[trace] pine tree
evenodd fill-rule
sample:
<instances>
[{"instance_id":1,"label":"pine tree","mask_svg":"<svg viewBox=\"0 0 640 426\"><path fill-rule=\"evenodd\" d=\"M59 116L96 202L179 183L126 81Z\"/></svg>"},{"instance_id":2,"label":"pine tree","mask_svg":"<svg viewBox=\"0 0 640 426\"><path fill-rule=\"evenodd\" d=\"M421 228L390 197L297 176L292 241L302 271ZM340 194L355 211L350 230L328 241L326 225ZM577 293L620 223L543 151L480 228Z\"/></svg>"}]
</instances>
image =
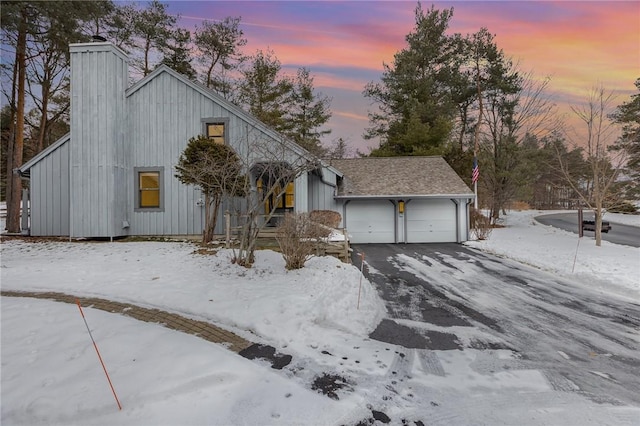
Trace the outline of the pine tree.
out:
<instances>
[{"instance_id":1,"label":"pine tree","mask_svg":"<svg viewBox=\"0 0 640 426\"><path fill-rule=\"evenodd\" d=\"M286 134L292 129L291 123L287 120L287 110L289 98L293 87L291 79L281 75L281 64L272 50L263 51L259 50L253 58L250 67L243 72L244 78L239 87L239 100L256 118L279 132Z\"/></svg>"},{"instance_id":2,"label":"pine tree","mask_svg":"<svg viewBox=\"0 0 640 426\"><path fill-rule=\"evenodd\" d=\"M313 77L310 75L310 71L305 68L300 68L291 90L287 115L291 127L287 134L298 144L314 154L321 157L326 151L321 144L321 137L329 134L331 130L320 128L327 123L331 116L329 109L330 99L324 95L314 93Z\"/></svg>"},{"instance_id":3,"label":"pine tree","mask_svg":"<svg viewBox=\"0 0 640 426\"><path fill-rule=\"evenodd\" d=\"M206 71L202 79L205 85L229 100L233 87L228 74L238 69L245 59L240 50L247 42L240 27L240 17L227 17L219 22L204 21L201 25L196 27L194 39L194 43L197 48L199 63L204 66Z\"/></svg>"},{"instance_id":4,"label":"pine tree","mask_svg":"<svg viewBox=\"0 0 640 426\"><path fill-rule=\"evenodd\" d=\"M165 55L160 63L168 66L192 80L196 80L197 74L191 63L191 55L189 46L191 39L190 31L180 28L178 28L172 32L171 37L165 44Z\"/></svg>"},{"instance_id":5,"label":"pine tree","mask_svg":"<svg viewBox=\"0 0 640 426\"><path fill-rule=\"evenodd\" d=\"M371 155L378 156L422 155L442 153L444 145L450 135L456 110L449 87L451 78L457 71L453 66L457 46L454 39L446 34L454 9L439 11L433 7L425 13L419 3L415 11L415 29L406 36L407 46L394 55L394 62L390 65L385 64L381 83L367 83L363 94L378 103L379 112L370 112L369 117L371 126L364 135L366 139L381 138L380 147L372 151Z\"/></svg>"},{"instance_id":6,"label":"pine tree","mask_svg":"<svg viewBox=\"0 0 640 426\"><path fill-rule=\"evenodd\" d=\"M629 178L626 197L636 199L640 198L640 77L635 82L635 86L638 92L632 95L630 100L619 105L612 116L616 123L622 126L622 134L612 149L625 152L626 156L626 163L624 171Z\"/></svg>"},{"instance_id":7,"label":"pine tree","mask_svg":"<svg viewBox=\"0 0 640 426\"><path fill-rule=\"evenodd\" d=\"M153 0L148 4L147 8L137 12L133 16L133 24L132 31L134 38L134 44L142 53L142 58L138 59L134 61L144 76L148 75L155 67L151 64L153 52L162 53L166 50L167 41L170 40L178 17L167 14L167 4L161 2L157 0Z\"/></svg>"}]
</instances>

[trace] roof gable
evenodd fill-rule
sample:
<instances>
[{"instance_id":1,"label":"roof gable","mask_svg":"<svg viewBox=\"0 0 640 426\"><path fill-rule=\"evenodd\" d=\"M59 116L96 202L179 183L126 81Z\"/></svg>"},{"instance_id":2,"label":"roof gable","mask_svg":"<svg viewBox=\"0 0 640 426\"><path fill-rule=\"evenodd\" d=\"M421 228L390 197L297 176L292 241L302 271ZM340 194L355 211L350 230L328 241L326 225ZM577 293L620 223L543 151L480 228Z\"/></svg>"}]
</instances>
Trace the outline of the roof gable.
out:
<instances>
[{"instance_id":1,"label":"roof gable","mask_svg":"<svg viewBox=\"0 0 640 426\"><path fill-rule=\"evenodd\" d=\"M207 98L228 110L234 115L242 119L271 137L277 140L283 140L291 150L297 154L311 159L313 155L299 145L279 133L259 120L243 109L201 84L193 81L164 64L159 66L151 73L126 90L125 96L129 97L133 95L148 83L162 74L166 73L179 80L183 83Z\"/></svg>"},{"instance_id":2,"label":"roof gable","mask_svg":"<svg viewBox=\"0 0 640 426\"><path fill-rule=\"evenodd\" d=\"M18 168L17 169L21 176L29 176L29 170L36 164L63 145L70 141L70 133L68 133L36 155L30 160Z\"/></svg>"},{"instance_id":3,"label":"roof gable","mask_svg":"<svg viewBox=\"0 0 640 426\"><path fill-rule=\"evenodd\" d=\"M371 157L351 159L333 160L331 164L345 175L337 196L344 198L358 197L441 196L459 196L470 197L474 194L459 176L441 156L430 157Z\"/></svg>"}]
</instances>

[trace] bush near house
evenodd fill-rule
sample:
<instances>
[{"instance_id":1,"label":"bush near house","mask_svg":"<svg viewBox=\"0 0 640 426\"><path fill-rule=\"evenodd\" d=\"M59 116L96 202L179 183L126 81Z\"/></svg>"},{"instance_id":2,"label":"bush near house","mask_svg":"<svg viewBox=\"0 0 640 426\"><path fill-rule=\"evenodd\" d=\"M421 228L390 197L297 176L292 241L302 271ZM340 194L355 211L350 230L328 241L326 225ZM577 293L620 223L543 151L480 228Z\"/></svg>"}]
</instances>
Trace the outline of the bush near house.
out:
<instances>
[{"instance_id":1,"label":"bush near house","mask_svg":"<svg viewBox=\"0 0 640 426\"><path fill-rule=\"evenodd\" d=\"M317 223L333 228L337 228L342 220L340 213L330 210L314 210L310 212L310 220Z\"/></svg>"},{"instance_id":2,"label":"bush near house","mask_svg":"<svg viewBox=\"0 0 640 426\"><path fill-rule=\"evenodd\" d=\"M300 213L296 214L286 214L284 219L278 227L276 233L276 237L285 261L286 269L290 270L303 268L306 262L317 250L320 243L330 235L331 230L324 226L317 224L311 220L311 215L306 213Z\"/></svg>"},{"instance_id":3,"label":"bush near house","mask_svg":"<svg viewBox=\"0 0 640 426\"><path fill-rule=\"evenodd\" d=\"M492 227L490 218L486 216L479 210L471 208L470 215L470 227L477 240L484 240L488 239L492 231Z\"/></svg>"}]
</instances>

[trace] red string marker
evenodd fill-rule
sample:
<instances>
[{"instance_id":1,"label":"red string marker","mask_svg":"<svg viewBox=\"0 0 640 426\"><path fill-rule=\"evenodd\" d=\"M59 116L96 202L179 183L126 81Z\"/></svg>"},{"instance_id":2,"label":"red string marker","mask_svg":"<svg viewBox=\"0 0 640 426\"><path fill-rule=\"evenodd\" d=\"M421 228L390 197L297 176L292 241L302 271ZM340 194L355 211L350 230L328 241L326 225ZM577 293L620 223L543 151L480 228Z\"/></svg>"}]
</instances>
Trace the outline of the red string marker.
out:
<instances>
[{"instance_id":1,"label":"red string marker","mask_svg":"<svg viewBox=\"0 0 640 426\"><path fill-rule=\"evenodd\" d=\"M119 410L122 410L122 407L119 401L114 388L111 381L108 373L101 356L98 349L97 345L93 337L85 317L80 303L79 299L76 298L76 302L81 314L87 329L90 336L99 359L103 369L106 376L114 397L118 406Z\"/></svg>"}]
</instances>

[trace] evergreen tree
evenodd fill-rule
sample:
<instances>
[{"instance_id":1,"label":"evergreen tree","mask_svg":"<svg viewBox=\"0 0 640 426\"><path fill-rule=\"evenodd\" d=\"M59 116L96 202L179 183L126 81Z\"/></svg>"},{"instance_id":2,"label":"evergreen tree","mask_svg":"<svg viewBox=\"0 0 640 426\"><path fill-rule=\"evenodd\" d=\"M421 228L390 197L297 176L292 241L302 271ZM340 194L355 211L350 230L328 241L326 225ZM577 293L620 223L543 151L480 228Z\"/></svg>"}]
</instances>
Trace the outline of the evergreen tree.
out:
<instances>
[{"instance_id":1,"label":"evergreen tree","mask_svg":"<svg viewBox=\"0 0 640 426\"><path fill-rule=\"evenodd\" d=\"M136 43L134 39L134 24L140 11L133 5L129 4L114 3L113 7L107 7L107 15L96 17L92 24L94 29L89 33L103 36L108 41L129 54L135 47Z\"/></svg>"},{"instance_id":2,"label":"evergreen tree","mask_svg":"<svg viewBox=\"0 0 640 426\"><path fill-rule=\"evenodd\" d=\"M419 3L415 11L415 29L406 36L407 47L395 54L392 66L385 64L381 83L367 83L363 94L378 103L379 112L369 112L370 126L365 135L366 139L380 137L380 147L372 151L371 155L378 156L401 155L424 155L441 153L453 127L453 120L456 110L448 83L458 71L453 65L457 47L456 40L446 34L454 9L439 11L433 7L425 13Z\"/></svg>"},{"instance_id":3,"label":"evergreen tree","mask_svg":"<svg viewBox=\"0 0 640 426\"><path fill-rule=\"evenodd\" d=\"M198 60L206 69L203 79L204 84L228 99L231 95L233 86L228 74L238 69L245 59L241 52L240 48L246 45L247 41L243 36L243 32L240 28L240 17L227 17L219 22L204 21L201 26L197 26L195 31L194 42L198 52Z\"/></svg>"},{"instance_id":4,"label":"evergreen tree","mask_svg":"<svg viewBox=\"0 0 640 426\"><path fill-rule=\"evenodd\" d=\"M207 243L213 240L218 213L223 197L228 196L245 196L248 185L247 178L242 174L243 166L237 154L229 145L218 143L204 136L198 136L190 139L176 166L176 176L183 184L199 186L205 197L205 229L203 235L203 243Z\"/></svg>"},{"instance_id":5,"label":"evergreen tree","mask_svg":"<svg viewBox=\"0 0 640 426\"><path fill-rule=\"evenodd\" d=\"M281 75L281 63L275 56L273 51L269 50L265 52L259 50L252 59L250 67L243 71L244 79L239 86L239 100L254 116L264 123L285 134L291 132L292 126L287 119L287 112L288 102L293 86L291 79Z\"/></svg>"},{"instance_id":6,"label":"evergreen tree","mask_svg":"<svg viewBox=\"0 0 640 426\"><path fill-rule=\"evenodd\" d=\"M320 128L327 123L331 116L329 109L330 99L323 95L314 93L313 78L310 74L309 70L305 68L300 68L297 73L297 76L292 87L287 114L291 128L287 133L296 143L318 156L323 156L326 150L322 147L320 139L323 135L327 135L332 131Z\"/></svg>"},{"instance_id":7,"label":"evergreen tree","mask_svg":"<svg viewBox=\"0 0 640 426\"><path fill-rule=\"evenodd\" d=\"M348 146L347 142L342 138L338 138L333 144L332 148L328 151L328 157L331 159L340 159L349 158L351 155L351 151Z\"/></svg>"},{"instance_id":8,"label":"evergreen tree","mask_svg":"<svg viewBox=\"0 0 640 426\"><path fill-rule=\"evenodd\" d=\"M635 82L635 86L638 92L632 95L630 100L618 106L612 117L616 122L622 126L622 134L618 141L611 149L626 152L626 163L624 171L628 178L627 198L640 198L640 77Z\"/></svg>"},{"instance_id":9,"label":"evergreen tree","mask_svg":"<svg viewBox=\"0 0 640 426\"><path fill-rule=\"evenodd\" d=\"M148 4L147 8L133 14L133 18L132 33L134 37L134 46L140 50L142 54L142 58L135 59L134 62L138 67L144 76L148 75L154 67L151 63L153 52L163 54L167 47L167 41L171 39L174 28L177 21L177 17L167 14L167 4L161 2L157 0L153 0Z\"/></svg>"},{"instance_id":10,"label":"evergreen tree","mask_svg":"<svg viewBox=\"0 0 640 426\"><path fill-rule=\"evenodd\" d=\"M197 74L191 63L191 55L189 46L191 39L190 31L180 28L176 28L172 33L171 38L165 42L165 55L160 63L168 66L192 80L196 80Z\"/></svg>"}]
</instances>

